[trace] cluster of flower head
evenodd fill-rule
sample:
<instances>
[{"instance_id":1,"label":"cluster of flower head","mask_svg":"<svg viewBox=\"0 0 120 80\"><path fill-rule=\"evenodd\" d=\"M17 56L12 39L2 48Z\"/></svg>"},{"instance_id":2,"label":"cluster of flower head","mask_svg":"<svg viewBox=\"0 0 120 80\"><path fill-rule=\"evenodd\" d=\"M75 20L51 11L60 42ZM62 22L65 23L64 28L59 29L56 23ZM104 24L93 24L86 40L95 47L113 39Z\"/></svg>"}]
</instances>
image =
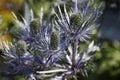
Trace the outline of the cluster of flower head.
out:
<instances>
[{"instance_id":1,"label":"cluster of flower head","mask_svg":"<svg viewBox=\"0 0 120 80\"><path fill-rule=\"evenodd\" d=\"M77 79L77 78L76 74L80 73L81 74L86 75L86 64L91 60L94 55L95 51L99 49L98 47L93 44L95 44L93 40L91 40L91 35L94 34L96 27L97 29L96 21L100 14L101 14L100 10L100 6L94 6L94 0L84 0L78 4L77 0L74 2L73 0L73 6L68 10L65 8L67 7L64 3L62 8L59 5L53 9L52 10L50 15L47 20L43 20L43 15L42 8L39 18L34 18L33 13L34 12L30 11L30 17L28 21L23 18L23 22L18 20L17 17L15 20L17 24L17 27L11 30L11 34L16 38L13 43L8 48L7 43L2 43L4 44L6 48L3 48L4 57L9 61L5 62L10 65L11 69L5 74L13 76L16 75L25 75L25 77L30 78L33 80L43 79L44 80L50 80L50 78L54 78L54 80L65 80L69 77L66 76L71 76L72 78ZM87 47L86 45L85 48L80 47L83 43L87 43Z\"/></svg>"}]
</instances>

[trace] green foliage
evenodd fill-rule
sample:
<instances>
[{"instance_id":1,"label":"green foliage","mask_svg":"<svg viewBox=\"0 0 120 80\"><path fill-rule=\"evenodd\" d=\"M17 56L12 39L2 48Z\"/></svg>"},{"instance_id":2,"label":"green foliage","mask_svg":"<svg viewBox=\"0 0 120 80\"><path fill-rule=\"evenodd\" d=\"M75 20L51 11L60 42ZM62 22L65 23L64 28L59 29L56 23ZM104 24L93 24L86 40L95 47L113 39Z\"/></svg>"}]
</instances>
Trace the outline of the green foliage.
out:
<instances>
[{"instance_id":1,"label":"green foliage","mask_svg":"<svg viewBox=\"0 0 120 80\"><path fill-rule=\"evenodd\" d=\"M115 41L115 42L108 41L104 41L100 51L101 52L97 52L95 56L95 60L94 63L96 64L94 64L90 62L88 63L86 68L89 72L88 73L88 78L81 77L78 73L78 75L79 79L82 80L117 80L119 79L120 71L120 43Z\"/></svg>"},{"instance_id":2,"label":"green foliage","mask_svg":"<svg viewBox=\"0 0 120 80\"><path fill-rule=\"evenodd\" d=\"M110 71L112 75L111 69L112 71L112 68L119 68L120 66L120 52L119 45L117 48L116 45L118 45L113 43L112 45L110 42L104 42L103 46L100 53L97 54L97 58L102 59L103 62L100 64L99 69L100 69L99 73L103 73L105 71ZM115 73L115 70L114 71ZM119 73L120 75L120 72Z\"/></svg>"},{"instance_id":3,"label":"green foliage","mask_svg":"<svg viewBox=\"0 0 120 80\"><path fill-rule=\"evenodd\" d=\"M53 7L53 5L56 0L33 0L32 4L32 8L35 13L36 16L39 16L40 9L43 8L44 11L42 11L46 14L45 15L49 14L49 12L52 5ZM47 17L47 16L46 15L46 17Z\"/></svg>"},{"instance_id":4,"label":"green foliage","mask_svg":"<svg viewBox=\"0 0 120 80\"><path fill-rule=\"evenodd\" d=\"M13 80L27 80L22 76L15 76Z\"/></svg>"}]
</instances>

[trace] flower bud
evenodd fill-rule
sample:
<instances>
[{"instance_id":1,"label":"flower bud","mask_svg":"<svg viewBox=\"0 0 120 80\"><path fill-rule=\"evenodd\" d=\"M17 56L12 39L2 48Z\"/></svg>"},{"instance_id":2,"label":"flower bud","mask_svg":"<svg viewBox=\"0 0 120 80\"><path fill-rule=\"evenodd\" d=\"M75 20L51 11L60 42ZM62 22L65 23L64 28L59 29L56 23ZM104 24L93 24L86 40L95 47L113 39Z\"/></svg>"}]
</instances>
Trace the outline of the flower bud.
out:
<instances>
[{"instance_id":1,"label":"flower bud","mask_svg":"<svg viewBox=\"0 0 120 80\"><path fill-rule=\"evenodd\" d=\"M37 34L40 26L40 22L39 19L36 19L30 22L30 29L32 33L33 34Z\"/></svg>"},{"instance_id":2,"label":"flower bud","mask_svg":"<svg viewBox=\"0 0 120 80\"><path fill-rule=\"evenodd\" d=\"M51 35L50 41L50 45L51 49L56 50L57 50L59 42L59 37L57 32L53 32Z\"/></svg>"},{"instance_id":3,"label":"flower bud","mask_svg":"<svg viewBox=\"0 0 120 80\"><path fill-rule=\"evenodd\" d=\"M82 22L82 18L80 14L78 13L73 13L70 18L70 24L73 29L77 29L81 26Z\"/></svg>"},{"instance_id":4,"label":"flower bud","mask_svg":"<svg viewBox=\"0 0 120 80\"><path fill-rule=\"evenodd\" d=\"M17 42L20 49L26 50L27 46L25 41L21 40L20 40Z\"/></svg>"}]
</instances>

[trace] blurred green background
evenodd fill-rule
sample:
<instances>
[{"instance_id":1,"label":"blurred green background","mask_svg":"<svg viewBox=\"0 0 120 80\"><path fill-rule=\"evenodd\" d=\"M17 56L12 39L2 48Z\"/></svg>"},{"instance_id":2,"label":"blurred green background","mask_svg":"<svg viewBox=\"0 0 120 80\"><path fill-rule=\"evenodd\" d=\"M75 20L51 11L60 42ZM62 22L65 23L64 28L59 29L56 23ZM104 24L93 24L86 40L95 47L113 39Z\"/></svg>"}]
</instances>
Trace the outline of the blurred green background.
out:
<instances>
[{"instance_id":1,"label":"blurred green background","mask_svg":"<svg viewBox=\"0 0 120 80\"><path fill-rule=\"evenodd\" d=\"M103 13L99 21L101 25L98 31L98 42L100 42L101 50L101 51L96 53L94 61L95 64L93 68L94 69L93 72L88 72L88 78L85 78L79 75L77 76L80 77L80 80L119 80L120 78L120 0L100 0L103 1ZM52 6L54 6L58 4L58 1L56 0L0 0L1 1L0 4L0 41L6 40L7 41L12 41L11 36L9 33L9 31L13 25L14 21L13 23L14 15L13 17L12 12L14 12L19 16L17 17L22 16L26 17L28 13L27 14L27 9L32 8L34 13L35 17L38 17L39 15L40 9L43 8L45 14L44 17L46 18L50 11ZM0 80L8 80L8 78L3 78L2 76L2 72L6 70L6 67L4 63L3 65L4 58L3 60L0 56ZM25 80L24 78L17 76L11 80ZM67 4L70 0L65 0ZM0 44L0 48L2 47Z\"/></svg>"}]
</instances>

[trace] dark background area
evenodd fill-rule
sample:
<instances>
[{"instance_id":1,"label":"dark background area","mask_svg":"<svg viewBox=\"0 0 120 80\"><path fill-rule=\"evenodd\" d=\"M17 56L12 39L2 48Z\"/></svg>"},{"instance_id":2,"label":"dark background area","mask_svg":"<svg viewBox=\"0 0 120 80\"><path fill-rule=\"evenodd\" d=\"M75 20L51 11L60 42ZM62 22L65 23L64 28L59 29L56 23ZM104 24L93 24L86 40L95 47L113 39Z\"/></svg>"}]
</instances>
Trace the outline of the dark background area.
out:
<instances>
[{"instance_id":1,"label":"dark background area","mask_svg":"<svg viewBox=\"0 0 120 80\"><path fill-rule=\"evenodd\" d=\"M101 38L111 40L120 40L120 1L118 0L105 0L105 8L103 14L102 24L100 29L101 33Z\"/></svg>"}]
</instances>

